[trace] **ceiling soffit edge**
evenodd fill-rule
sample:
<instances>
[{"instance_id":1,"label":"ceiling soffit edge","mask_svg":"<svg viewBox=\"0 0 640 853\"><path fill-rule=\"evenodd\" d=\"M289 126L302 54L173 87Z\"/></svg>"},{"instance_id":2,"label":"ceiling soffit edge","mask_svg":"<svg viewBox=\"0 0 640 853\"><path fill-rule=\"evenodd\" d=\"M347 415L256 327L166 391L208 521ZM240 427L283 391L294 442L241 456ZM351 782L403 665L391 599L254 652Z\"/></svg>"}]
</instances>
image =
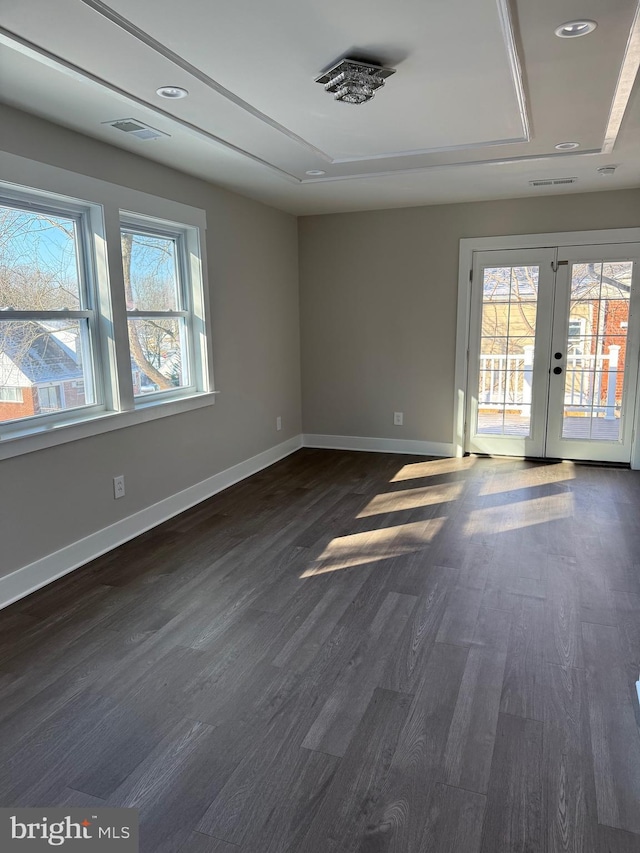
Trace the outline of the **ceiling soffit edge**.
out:
<instances>
[{"instance_id":1,"label":"ceiling soffit edge","mask_svg":"<svg viewBox=\"0 0 640 853\"><path fill-rule=\"evenodd\" d=\"M23 54L66 75L102 90L106 90L127 103L139 106L178 125L192 134L211 142L218 144L267 168L290 180L300 182L299 178L274 164L246 150L191 123L177 117L154 104L147 102L143 99L114 85L84 69L11 32L0 26L0 43L18 51Z\"/></svg>"},{"instance_id":2,"label":"ceiling soffit edge","mask_svg":"<svg viewBox=\"0 0 640 853\"><path fill-rule=\"evenodd\" d=\"M571 157L573 162L577 158L585 158L602 154L601 149L591 149L568 154L557 153L524 155L507 158L461 161L449 163L434 164L406 169L380 171L345 175L305 178L300 183L323 183L380 177L405 175L409 173L432 171L442 171L453 168L459 169L465 167L502 166L511 164L558 161Z\"/></svg>"},{"instance_id":3,"label":"ceiling soffit edge","mask_svg":"<svg viewBox=\"0 0 640 853\"><path fill-rule=\"evenodd\" d=\"M640 65L640 0L638 0L636 9L618 79L611 107L602 148L602 153L611 153L614 148L622 123Z\"/></svg>"},{"instance_id":4,"label":"ceiling soffit edge","mask_svg":"<svg viewBox=\"0 0 640 853\"><path fill-rule=\"evenodd\" d=\"M114 10L101 0L79 0L84 4L156 52L211 89L261 121L288 137L328 163L332 162L332 158L326 153L281 124L240 97L179 55Z\"/></svg>"}]
</instances>

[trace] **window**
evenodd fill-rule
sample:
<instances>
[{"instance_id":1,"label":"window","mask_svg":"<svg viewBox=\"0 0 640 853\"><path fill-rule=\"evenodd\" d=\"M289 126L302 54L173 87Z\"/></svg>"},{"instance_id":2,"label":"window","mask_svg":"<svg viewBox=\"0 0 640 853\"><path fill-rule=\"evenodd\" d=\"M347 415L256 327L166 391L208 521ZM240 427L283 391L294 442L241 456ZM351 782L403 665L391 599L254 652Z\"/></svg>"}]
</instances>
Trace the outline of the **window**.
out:
<instances>
[{"instance_id":1,"label":"window","mask_svg":"<svg viewBox=\"0 0 640 853\"><path fill-rule=\"evenodd\" d=\"M582 317L569 317L568 330L567 351L569 355L582 355L585 340L586 318Z\"/></svg>"},{"instance_id":2,"label":"window","mask_svg":"<svg viewBox=\"0 0 640 853\"><path fill-rule=\"evenodd\" d=\"M570 339L583 337L585 333L586 321L584 318L570 318L569 321L568 336Z\"/></svg>"},{"instance_id":3,"label":"window","mask_svg":"<svg viewBox=\"0 0 640 853\"><path fill-rule=\"evenodd\" d=\"M82 202L38 190L19 190L0 183L0 458L213 403L210 346L207 330L206 301L200 244L204 214L186 206L74 175L107 200ZM194 224L177 224L173 219L151 216L148 208L184 213ZM140 202L141 213L123 212L116 200ZM120 237L105 228L106 216L121 223ZM106 235L117 238L115 246Z\"/></svg>"},{"instance_id":4,"label":"window","mask_svg":"<svg viewBox=\"0 0 640 853\"><path fill-rule=\"evenodd\" d=\"M194 372L191 362L192 345L190 340L192 324L189 294L184 279L185 257L183 236L179 233L167 234L125 226L121 232L123 271L134 396L138 397L159 394L192 387L191 377Z\"/></svg>"},{"instance_id":5,"label":"window","mask_svg":"<svg viewBox=\"0 0 640 853\"><path fill-rule=\"evenodd\" d=\"M57 386L48 386L44 387L39 387L37 390L38 401L41 412L53 412L58 411L63 408L63 403L61 397L61 389Z\"/></svg>"},{"instance_id":6,"label":"window","mask_svg":"<svg viewBox=\"0 0 640 853\"><path fill-rule=\"evenodd\" d=\"M22 389L19 387L0 386L0 402L19 403L24 403Z\"/></svg>"},{"instance_id":7,"label":"window","mask_svg":"<svg viewBox=\"0 0 640 853\"><path fill-rule=\"evenodd\" d=\"M96 315L91 284L85 265L87 254L82 210L50 208L41 204L28 207L5 202L0 205L0 389L18 386L35 389L36 408L32 411L0 411L0 423L70 409L88 409L99 403L99 387L95 380L94 366L96 351ZM80 389L66 404L61 388L63 383L75 381Z\"/></svg>"}]
</instances>

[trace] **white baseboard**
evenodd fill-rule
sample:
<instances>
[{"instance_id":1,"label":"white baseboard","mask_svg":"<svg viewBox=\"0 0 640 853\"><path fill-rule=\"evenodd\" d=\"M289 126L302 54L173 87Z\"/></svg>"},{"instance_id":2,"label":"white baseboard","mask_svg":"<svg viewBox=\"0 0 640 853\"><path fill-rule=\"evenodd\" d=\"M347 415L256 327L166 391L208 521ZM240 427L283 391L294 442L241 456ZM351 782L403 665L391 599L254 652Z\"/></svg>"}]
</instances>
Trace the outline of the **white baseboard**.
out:
<instances>
[{"instance_id":1,"label":"white baseboard","mask_svg":"<svg viewBox=\"0 0 640 853\"><path fill-rule=\"evenodd\" d=\"M0 578L0 609L5 607L124 543L284 458L302 447L381 452L448 457L453 455L453 445L446 443L346 436L305 434L297 436L169 497L7 575Z\"/></svg>"},{"instance_id":2,"label":"white baseboard","mask_svg":"<svg viewBox=\"0 0 640 853\"><path fill-rule=\"evenodd\" d=\"M453 443L430 442L426 441L331 435L304 434L302 438L304 447L390 453L450 457L455 456Z\"/></svg>"},{"instance_id":3,"label":"white baseboard","mask_svg":"<svg viewBox=\"0 0 640 853\"><path fill-rule=\"evenodd\" d=\"M5 607L146 531L179 514L206 499L286 457L302 447L302 437L298 435L286 441L167 498L11 573L0 579L0 609Z\"/></svg>"}]
</instances>

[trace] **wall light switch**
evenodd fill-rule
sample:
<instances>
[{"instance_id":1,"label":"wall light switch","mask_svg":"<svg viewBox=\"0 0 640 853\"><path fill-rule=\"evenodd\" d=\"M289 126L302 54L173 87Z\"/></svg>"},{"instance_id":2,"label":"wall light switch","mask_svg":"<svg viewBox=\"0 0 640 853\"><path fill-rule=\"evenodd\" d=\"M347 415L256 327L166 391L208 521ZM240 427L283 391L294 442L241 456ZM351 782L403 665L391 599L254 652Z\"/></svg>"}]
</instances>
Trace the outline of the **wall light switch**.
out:
<instances>
[{"instance_id":1,"label":"wall light switch","mask_svg":"<svg viewBox=\"0 0 640 853\"><path fill-rule=\"evenodd\" d=\"M282 428L282 420L281 416L278 416L276 419L276 427L277 431L280 431Z\"/></svg>"},{"instance_id":2,"label":"wall light switch","mask_svg":"<svg viewBox=\"0 0 640 853\"><path fill-rule=\"evenodd\" d=\"M401 412L394 412L394 425L398 426L402 426L403 424L403 413Z\"/></svg>"}]
</instances>

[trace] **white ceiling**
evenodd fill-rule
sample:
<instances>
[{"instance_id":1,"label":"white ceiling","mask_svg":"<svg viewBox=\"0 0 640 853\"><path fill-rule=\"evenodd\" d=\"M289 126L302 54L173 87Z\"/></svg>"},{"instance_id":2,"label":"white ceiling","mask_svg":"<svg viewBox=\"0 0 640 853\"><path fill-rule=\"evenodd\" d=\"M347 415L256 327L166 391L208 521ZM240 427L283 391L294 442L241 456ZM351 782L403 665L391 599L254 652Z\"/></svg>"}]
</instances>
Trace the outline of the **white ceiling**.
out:
<instances>
[{"instance_id":1,"label":"white ceiling","mask_svg":"<svg viewBox=\"0 0 640 853\"><path fill-rule=\"evenodd\" d=\"M212 181L297 214L562 193L640 186L640 87L636 75L640 54L640 0L400 0L385 4L378 0L312 3L307 0L180 0L28 0L0 0L0 100L125 149ZM371 102L357 107L336 102L314 79L344 55L377 60L397 70ZM169 135L155 141L139 141L104 123L121 118L135 118ZM579 17L598 21L596 32L578 39L558 39L553 32L558 25ZM184 101L166 101L154 93L161 84L183 86L191 93ZM578 177L571 187L532 189L531 178ZM577 153L559 154L553 146L567 140L581 143ZM598 166L617 164L615 176L602 179ZM307 170L324 170L324 177L307 177Z\"/></svg>"}]
</instances>

